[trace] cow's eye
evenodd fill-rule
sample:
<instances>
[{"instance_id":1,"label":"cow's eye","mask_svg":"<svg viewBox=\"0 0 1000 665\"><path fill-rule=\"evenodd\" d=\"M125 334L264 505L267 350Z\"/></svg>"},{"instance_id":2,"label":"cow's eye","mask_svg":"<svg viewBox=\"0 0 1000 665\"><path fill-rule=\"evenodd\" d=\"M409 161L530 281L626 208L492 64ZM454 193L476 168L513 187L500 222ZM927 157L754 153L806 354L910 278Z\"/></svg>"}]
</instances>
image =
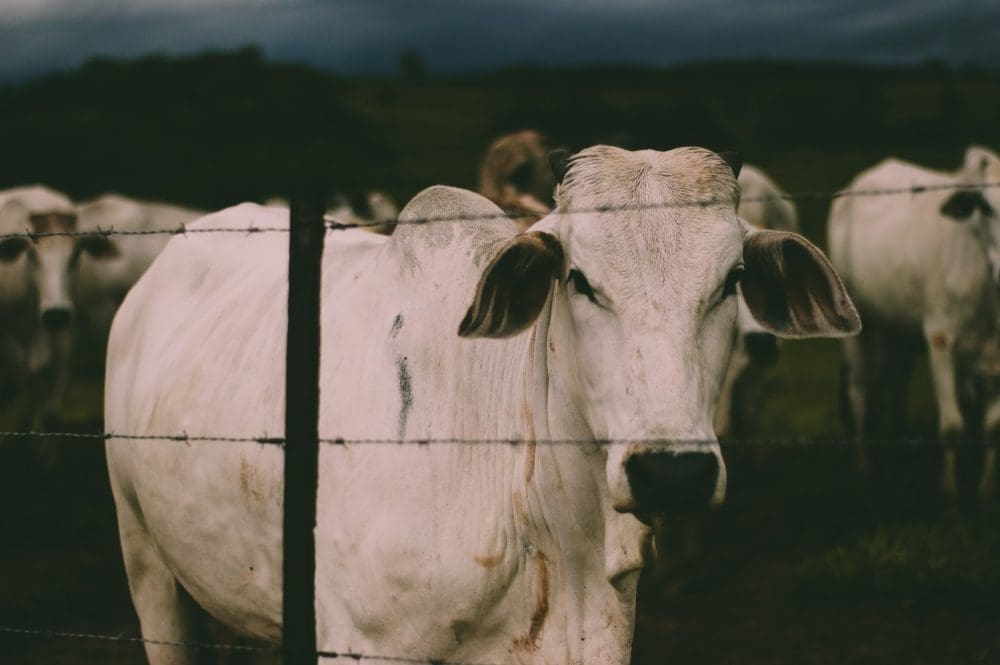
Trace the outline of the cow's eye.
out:
<instances>
[{"instance_id":1,"label":"cow's eye","mask_svg":"<svg viewBox=\"0 0 1000 665\"><path fill-rule=\"evenodd\" d=\"M577 269L571 269L568 276L568 282L572 282L574 288L576 292L587 297L592 303L597 304L597 300L593 289L582 272Z\"/></svg>"},{"instance_id":2,"label":"cow's eye","mask_svg":"<svg viewBox=\"0 0 1000 665\"><path fill-rule=\"evenodd\" d=\"M0 241L0 262L13 262L28 249L28 240L25 238L8 238Z\"/></svg>"},{"instance_id":3,"label":"cow's eye","mask_svg":"<svg viewBox=\"0 0 1000 665\"><path fill-rule=\"evenodd\" d=\"M733 268L729 273L724 284L722 294L723 299L724 299L736 294L737 286L742 278L745 271L744 267L741 265Z\"/></svg>"}]
</instances>

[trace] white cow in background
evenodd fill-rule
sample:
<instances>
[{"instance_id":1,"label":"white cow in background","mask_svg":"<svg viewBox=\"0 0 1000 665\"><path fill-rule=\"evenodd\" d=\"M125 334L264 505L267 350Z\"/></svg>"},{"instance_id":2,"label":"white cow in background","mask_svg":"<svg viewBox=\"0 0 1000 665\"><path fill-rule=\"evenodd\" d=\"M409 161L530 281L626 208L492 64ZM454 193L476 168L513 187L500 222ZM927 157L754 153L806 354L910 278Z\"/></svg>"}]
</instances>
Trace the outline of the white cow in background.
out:
<instances>
[{"instance_id":1,"label":"white cow in background","mask_svg":"<svg viewBox=\"0 0 1000 665\"><path fill-rule=\"evenodd\" d=\"M70 236L42 235L32 239L24 236L0 238L0 406L27 391L19 417L18 429L32 430L40 413L43 429L55 428L70 377L69 357L74 310L71 298L71 283L75 267L81 255L90 251L90 245ZM65 195L39 185L0 191L0 234L53 233L72 233L78 226L73 204Z\"/></svg>"},{"instance_id":2,"label":"white cow in background","mask_svg":"<svg viewBox=\"0 0 1000 665\"><path fill-rule=\"evenodd\" d=\"M320 436L346 438L347 444L323 446L320 459L316 570L318 645L323 650L484 663L629 663L637 586L653 524L678 511L722 501L726 475L711 423L731 343L740 278L750 308L769 331L788 336L852 335L860 321L824 255L798 235L751 229L737 217L738 188L731 167L716 154L700 148L631 152L600 145L556 161L558 209L521 235L496 207L477 193L432 186L408 204L392 237L348 231L327 235L323 286ZM175 238L126 298L110 334L106 403L108 431L133 434L172 432L237 436L281 435L284 415L287 238L279 234L194 234ZM281 640L282 448L249 443L156 445L112 437L107 452L126 568L144 639L194 641L199 607L240 634L273 642ZM203 218L194 227L278 226L287 222L283 211L246 204ZM147 643L153 665L195 663L193 649ZM415 445L419 439L576 440L564 445L486 443ZM479 221L404 224L427 216L479 217ZM414 445L351 444L355 439L408 440ZM640 208L627 212L580 212L600 206Z\"/></svg>"},{"instance_id":3,"label":"white cow in background","mask_svg":"<svg viewBox=\"0 0 1000 665\"><path fill-rule=\"evenodd\" d=\"M84 232L95 232L85 240L93 246L93 250L81 256L74 286L74 299L79 313L80 329L92 341L97 341L101 349L109 333L113 317L128 290L132 287L166 245L172 235L166 233L134 234L138 232L178 230L205 213L169 204L134 200L117 194L107 194L78 206L79 229ZM122 235L111 234L99 235L103 231L127 232Z\"/></svg>"},{"instance_id":4,"label":"white cow in background","mask_svg":"<svg viewBox=\"0 0 1000 665\"><path fill-rule=\"evenodd\" d=\"M349 225L353 225L362 230L382 235L390 235L395 228L399 212L398 206L393 198L386 192L379 190L370 190L360 197L350 197L342 193L334 195L325 213L326 221ZM264 203L265 207L279 208L288 211L290 205L288 200L282 197L270 197Z\"/></svg>"},{"instance_id":5,"label":"white cow in background","mask_svg":"<svg viewBox=\"0 0 1000 665\"><path fill-rule=\"evenodd\" d=\"M963 186L959 189L933 189L920 193L871 197L841 197L832 204L829 222L830 255L865 318L866 330L860 337L845 341L845 386L852 426L858 436L899 434L910 360L904 337L910 333L924 337L937 402L940 434L947 443L975 433L980 423L970 423L963 411L963 388L971 383L981 387L974 399L984 407L984 433L993 440L1000 430L1000 395L995 386L1000 374L1000 355L997 350L1000 278L1000 190L980 185L1000 182L1000 159L995 152L981 147L969 147L962 166L956 173L934 171L896 159L888 159L855 177L849 190ZM979 491L985 496L993 492L997 449L988 447ZM942 488L950 495L957 493L954 447L946 447ZM884 427L886 418L897 431Z\"/></svg>"},{"instance_id":6,"label":"white cow in background","mask_svg":"<svg viewBox=\"0 0 1000 665\"><path fill-rule=\"evenodd\" d=\"M720 436L746 437L754 435L758 409L766 370L775 364L778 358L779 344L777 338L757 323L740 293L734 348L722 387L715 422L715 433ZM756 228L798 233L799 225L797 212L793 203L784 198L785 194L760 168L747 164L742 167L738 180L741 191L741 200L738 212L741 218Z\"/></svg>"},{"instance_id":7,"label":"white cow in background","mask_svg":"<svg viewBox=\"0 0 1000 665\"><path fill-rule=\"evenodd\" d=\"M365 193L363 197L351 199L343 195L336 196L333 204L328 209L326 215L330 220L343 224L356 224L360 229L383 235L390 235L395 228L399 212L398 206L390 195L380 190L372 190Z\"/></svg>"}]
</instances>

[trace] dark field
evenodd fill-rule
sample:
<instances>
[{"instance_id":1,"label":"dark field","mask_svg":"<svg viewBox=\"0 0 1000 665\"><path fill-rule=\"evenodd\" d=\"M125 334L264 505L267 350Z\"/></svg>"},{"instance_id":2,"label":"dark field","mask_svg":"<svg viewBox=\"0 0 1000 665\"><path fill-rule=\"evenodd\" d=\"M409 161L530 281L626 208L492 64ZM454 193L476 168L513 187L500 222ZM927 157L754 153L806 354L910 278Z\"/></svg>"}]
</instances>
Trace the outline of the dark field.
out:
<instances>
[{"instance_id":1,"label":"dark field","mask_svg":"<svg viewBox=\"0 0 1000 665\"><path fill-rule=\"evenodd\" d=\"M108 190L210 207L291 191L290 182L306 173L337 188L386 187L403 202L423 186L441 182L473 187L479 155L493 136L529 125L572 147L603 141L661 148L691 144L739 150L791 192L837 190L861 169L892 153L941 168L956 168L967 142L1000 147L1000 76L996 72L925 67L901 69L753 64L688 67L664 71L631 70L515 71L472 80L347 80L265 63L252 52L195 59L91 64L79 72L0 92L0 139L15 158L0 160L0 187L38 179L79 198ZM665 536L666 566L643 577L634 662L645 664L1000 663L1000 526L998 506L945 505L938 492L940 453L933 445L894 445L875 448L871 476L857 475L849 446L814 440L842 437L837 400L839 349L837 342L786 342L759 415L761 437L796 440L727 446L730 484L726 505L700 524L694 550L680 527ZM6 446L0 470L0 625L137 636L117 543L114 514L99 445L62 440L55 469L45 469L18 443ZM0 634L0 662L13 664L144 663L140 646L83 639L61 640ZM95 358L83 359L68 420L78 429L92 428L101 410ZM927 436L935 432L935 414L925 367L920 367L910 390L908 435ZM827 202L820 199L799 207L805 233L823 246ZM977 476L978 450L967 450L961 463L970 488ZM0 431L14 427L11 409L0 413Z\"/></svg>"}]
</instances>

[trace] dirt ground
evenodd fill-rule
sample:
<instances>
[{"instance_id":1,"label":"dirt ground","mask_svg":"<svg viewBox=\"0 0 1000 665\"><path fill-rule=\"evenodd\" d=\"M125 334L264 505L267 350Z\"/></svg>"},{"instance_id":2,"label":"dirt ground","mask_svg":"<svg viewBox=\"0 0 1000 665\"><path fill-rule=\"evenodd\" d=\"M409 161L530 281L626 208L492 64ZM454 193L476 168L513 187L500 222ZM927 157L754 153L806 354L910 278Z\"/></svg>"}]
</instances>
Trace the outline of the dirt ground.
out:
<instances>
[{"instance_id":1,"label":"dirt ground","mask_svg":"<svg viewBox=\"0 0 1000 665\"><path fill-rule=\"evenodd\" d=\"M966 508L964 515L941 505L935 494L936 454L932 451L882 452L874 477L861 480L852 472L848 449L810 450L790 447L767 451L740 449L726 451L733 481L727 506L700 523L691 538L681 527L663 537L662 546L670 558L662 570L645 575L641 587L634 660L637 665L711 663L741 665L875 663L939 664L1000 662L1000 576L988 574L1000 561L995 514ZM55 470L37 469L23 459L3 467L0 567L0 625L125 636L139 635L118 550L113 510L99 445L78 445ZM992 545L978 552L988 579L964 578L949 587L949 560L932 562L929 573L908 577L905 565L882 577L859 563L844 576L825 572L824 555L877 530L918 523L930 535L959 523L971 528L970 548L991 533ZM140 644L0 634L0 662L12 665L144 664ZM803 564L819 561L813 574L803 574Z\"/></svg>"}]
</instances>

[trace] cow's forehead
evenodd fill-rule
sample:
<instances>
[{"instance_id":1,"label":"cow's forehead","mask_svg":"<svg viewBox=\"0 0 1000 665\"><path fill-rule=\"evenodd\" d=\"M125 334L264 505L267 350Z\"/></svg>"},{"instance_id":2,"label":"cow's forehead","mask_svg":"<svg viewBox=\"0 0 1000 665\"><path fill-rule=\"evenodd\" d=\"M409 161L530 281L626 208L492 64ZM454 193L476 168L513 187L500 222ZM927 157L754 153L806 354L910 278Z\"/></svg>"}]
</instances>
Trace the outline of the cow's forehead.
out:
<instances>
[{"instance_id":1,"label":"cow's forehead","mask_svg":"<svg viewBox=\"0 0 1000 665\"><path fill-rule=\"evenodd\" d=\"M735 209L739 202L739 188L732 170L720 156L704 148L679 148L664 152L649 150L631 152L609 146L594 146L572 156L567 172L558 192L558 205L565 210L604 207L617 207L632 209L644 207L679 208L709 203L729 205Z\"/></svg>"},{"instance_id":2,"label":"cow's forehead","mask_svg":"<svg viewBox=\"0 0 1000 665\"><path fill-rule=\"evenodd\" d=\"M563 228L570 260L627 278L633 276L645 279L657 274L665 278L679 272L692 275L716 272L716 264L729 264L738 259L744 231L736 214L739 192L732 170L718 155L704 149L688 148L665 152L645 151L633 153L600 145L582 152L574 158L560 191L559 208L567 212Z\"/></svg>"}]
</instances>

